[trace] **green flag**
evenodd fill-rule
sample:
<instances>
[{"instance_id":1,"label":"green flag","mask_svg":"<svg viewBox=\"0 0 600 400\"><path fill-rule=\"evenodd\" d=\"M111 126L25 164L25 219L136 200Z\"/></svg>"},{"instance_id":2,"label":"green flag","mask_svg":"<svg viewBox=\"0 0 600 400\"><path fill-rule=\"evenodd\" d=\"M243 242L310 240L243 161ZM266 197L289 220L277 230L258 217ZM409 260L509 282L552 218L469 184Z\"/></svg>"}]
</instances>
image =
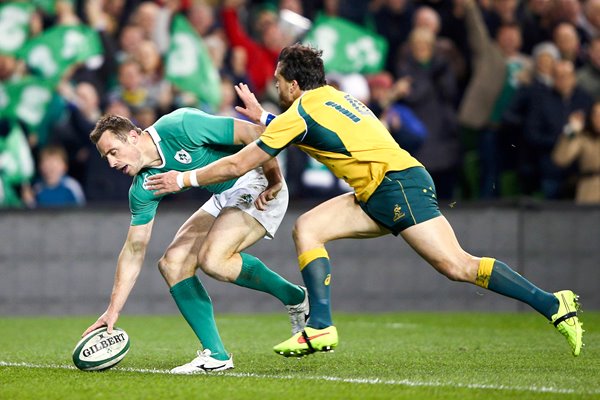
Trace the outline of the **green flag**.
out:
<instances>
[{"instance_id":1,"label":"green flag","mask_svg":"<svg viewBox=\"0 0 600 400\"><path fill-rule=\"evenodd\" d=\"M83 25L68 26L60 25L49 29L39 36L28 42L19 54L20 58L24 59L27 65L34 74L55 82L59 81L66 70L75 63L95 61L102 56L103 48L98 33L90 27Z\"/></svg>"},{"instance_id":2,"label":"green flag","mask_svg":"<svg viewBox=\"0 0 600 400\"><path fill-rule=\"evenodd\" d=\"M22 205L18 191L14 189L23 183L30 181L35 171L33 158L25 135L19 125L13 122L10 126L9 131L6 136L0 135L0 207L17 207Z\"/></svg>"},{"instance_id":3,"label":"green flag","mask_svg":"<svg viewBox=\"0 0 600 400\"><path fill-rule=\"evenodd\" d=\"M210 57L207 49L202 39L194 30L185 17L178 15L174 19L172 29L169 49L166 60L166 78L181 90L193 93L200 102L214 109L218 108L222 99L219 74Z\"/></svg>"},{"instance_id":4,"label":"green flag","mask_svg":"<svg viewBox=\"0 0 600 400\"><path fill-rule=\"evenodd\" d=\"M0 54L7 55L14 55L25 43L29 35L29 25L34 8L31 4L19 2L9 2L0 5Z\"/></svg>"},{"instance_id":5,"label":"green flag","mask_svg":"<svg viewBox=\"0 0 600 400\"><path fill-rule=\"evenodd\" d=\"M382 37L342 18L321 16L316 19L312 28L304 39L304 43L323 50L323 59L326 72L351 73L357 72L365 74L378 72L382 70L388 49L388 42Z\"/></svg>"},{"instance_id":6,"label":"green flag","mask_svg":"<svg viewBox=\"0 0 600 400\"><path fill-rule=\"evenodd\" d=\"M14 82L7 82L0 85L0 117L11 119L20 119L32 131L37 131L47 112L50 103L53 97L53 84L43 79L31 76L27 76L21 80Z\"/></svg>"}]
</instances>

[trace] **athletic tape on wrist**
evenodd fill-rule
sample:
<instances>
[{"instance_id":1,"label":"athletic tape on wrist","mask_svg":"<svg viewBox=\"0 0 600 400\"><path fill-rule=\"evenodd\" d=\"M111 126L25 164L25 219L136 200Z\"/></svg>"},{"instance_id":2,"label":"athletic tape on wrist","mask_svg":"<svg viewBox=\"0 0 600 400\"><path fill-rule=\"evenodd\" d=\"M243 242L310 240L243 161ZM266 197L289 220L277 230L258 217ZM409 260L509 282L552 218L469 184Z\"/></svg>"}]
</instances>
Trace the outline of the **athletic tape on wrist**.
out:
<instances>
[{"instance_id":1,"label":"athletic tape on wrist","mask_svg":"<svg viewBox=\"0 0 600 400\"><path fill-rule=\"evenodd\" d=\"M272 114L265 111L263 111L260 118L260 121L263 125L268 126L270 123L275 117L276 116Z\"/></svg>"},{"instance_id":2,"label":"athletic tape on wrist","mask_svg":"<svg viewBox=\"0 0 600 400\"><path fill-rule=\"evenodd\" d=\"M176 182L179 188L182 189L184 188L184 173L181 173L181 172L177 175L176 180Z\"/></svg>"},{"instance_id":3,"label":"athletic tape on wrist","mask_svg":"<svg viewBox=\"0 0 600 400\"><path fill-rule=\"evenodd\" d=\"M196 170L192 170L191 172L190 170L190 180L191 186L196 187L200 186L197 180Z\"/></svg>"}]
</instances>

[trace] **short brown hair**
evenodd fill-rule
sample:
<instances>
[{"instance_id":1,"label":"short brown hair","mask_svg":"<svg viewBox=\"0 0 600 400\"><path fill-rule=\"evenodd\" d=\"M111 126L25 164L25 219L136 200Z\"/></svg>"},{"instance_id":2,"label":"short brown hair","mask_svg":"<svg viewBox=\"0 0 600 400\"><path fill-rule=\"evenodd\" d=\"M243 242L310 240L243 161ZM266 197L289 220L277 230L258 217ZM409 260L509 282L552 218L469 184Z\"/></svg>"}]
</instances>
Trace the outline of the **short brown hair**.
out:
<instances>
[{"instance_id":1,"label":"short brown hair","mask_svg":"<svg viewBox=\"0 0 600 400\"><path fill-rule=\"evenodd\" d=\"M93 130L90 134L90 140L96 145L105 131L111 131L117 138L123 142L127 141L127 135L130 130L134 130L139 133L143 132L140 128L134 125L128 118L116 115L107 114L101 117Z\"/></svg>"}]
</instances>

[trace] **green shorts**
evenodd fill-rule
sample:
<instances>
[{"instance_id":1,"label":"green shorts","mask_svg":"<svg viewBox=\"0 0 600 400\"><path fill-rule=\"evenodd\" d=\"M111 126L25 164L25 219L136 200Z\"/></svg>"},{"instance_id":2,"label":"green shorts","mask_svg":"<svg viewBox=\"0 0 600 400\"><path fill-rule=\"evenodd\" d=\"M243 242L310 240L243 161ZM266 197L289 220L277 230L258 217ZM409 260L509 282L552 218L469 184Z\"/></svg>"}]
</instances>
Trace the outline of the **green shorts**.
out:
<instances>
[{"instance_id":1,"label":"green shorts","mask_svg":"<svg viewBox=\"0 0 600 400\"><path fill-rule=\"evenodd\" d=\"M374 220L397 235L403 230L409 227L431 219L441 215L438 204L434 183L426 169L421 167L414 167L401 171L394 171L388 172L379 186L366 202L359 202L362 209Z\"/></svg>"}]
</instances>

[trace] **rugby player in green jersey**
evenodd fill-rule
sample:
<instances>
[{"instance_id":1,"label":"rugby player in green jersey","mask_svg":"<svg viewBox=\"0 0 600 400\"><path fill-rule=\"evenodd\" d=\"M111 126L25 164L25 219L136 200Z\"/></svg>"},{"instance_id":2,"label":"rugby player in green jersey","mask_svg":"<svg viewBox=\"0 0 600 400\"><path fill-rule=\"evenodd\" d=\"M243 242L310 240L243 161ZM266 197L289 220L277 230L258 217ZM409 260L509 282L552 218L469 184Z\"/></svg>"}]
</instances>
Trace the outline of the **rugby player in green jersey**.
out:
<instances>
[{"instance_id":1,"label":"rugby player in green jersey","mask_svg":"<svg viewBox=\"0 0 600 400\"><path fill-rule=\"evenodd\" d=\"M462 249L451 226L439 210L433 181L421 163L400 147L385 128L369 109L353 97L326 84L321 52L303 45L293 45L282 49L275 74L276 84L283 113L276 117L266 113L245 85L238 85L237 90L246 107L237 109L251 119L269 125L258 140L237 153L194 171L181 173L173 172L152 176L147 186L158 195L188 186L190 182L203 185L226 181L242 174L270 160L286 147L293 144L326 166L338 177L353 187L354 193L340 195L321 204L298 218L293 233L300 269L309 294L310 316L305 329L273 348L277 353L286 356L301 356L315 352L332 350L338 343L338 334L331 317L330 300L331 267L325 244L333 240L344 238L371 238L389 234L399 235L421 256L437 270L451 280L471 283L528 304L548 319L568 341L574 357L581 352L583 331L577 313L579 307L576 294L569 290L552 293L540 289L501 261L488 257L476 257Z\"/></svg>"},{"instance_id":2,"label":"rugby player in green jersey","mask_svg":"<svg viewBox=\"0 0 600 400\"><path fill-rule=\"evenodd\" d=\"M201 342L203 349L191 362L175 368L170 372L186 374L233 369L233 360L224 347L215 323L211 299L195 273L197 267L215 279L271 294L288 308L293 334L303 330L308 310L308 293L300 286L292 284L268 268L257 258L242 251L264 237L273 237L283 218L288 204L288 192L276 159L217 184L204 186L214 195L182 225L157 265L179 309ZM141 270L158 205L164 194L156 197L147 187L147 179L155 174L167 171L191 171L235 153L239 148L257 140L264 127L234 118L213 116L192 108L182 108L162 117L154 124L143 131L126 118L114 115L106 115L99 120L90 135L91 140L111 167L133 177L129 195L131 222L127 237L118 259L113 289L108 309L82 335L106 324L111 332ZM189 187L196 182L186 182Z\"/></svg>"}]
</instances>

